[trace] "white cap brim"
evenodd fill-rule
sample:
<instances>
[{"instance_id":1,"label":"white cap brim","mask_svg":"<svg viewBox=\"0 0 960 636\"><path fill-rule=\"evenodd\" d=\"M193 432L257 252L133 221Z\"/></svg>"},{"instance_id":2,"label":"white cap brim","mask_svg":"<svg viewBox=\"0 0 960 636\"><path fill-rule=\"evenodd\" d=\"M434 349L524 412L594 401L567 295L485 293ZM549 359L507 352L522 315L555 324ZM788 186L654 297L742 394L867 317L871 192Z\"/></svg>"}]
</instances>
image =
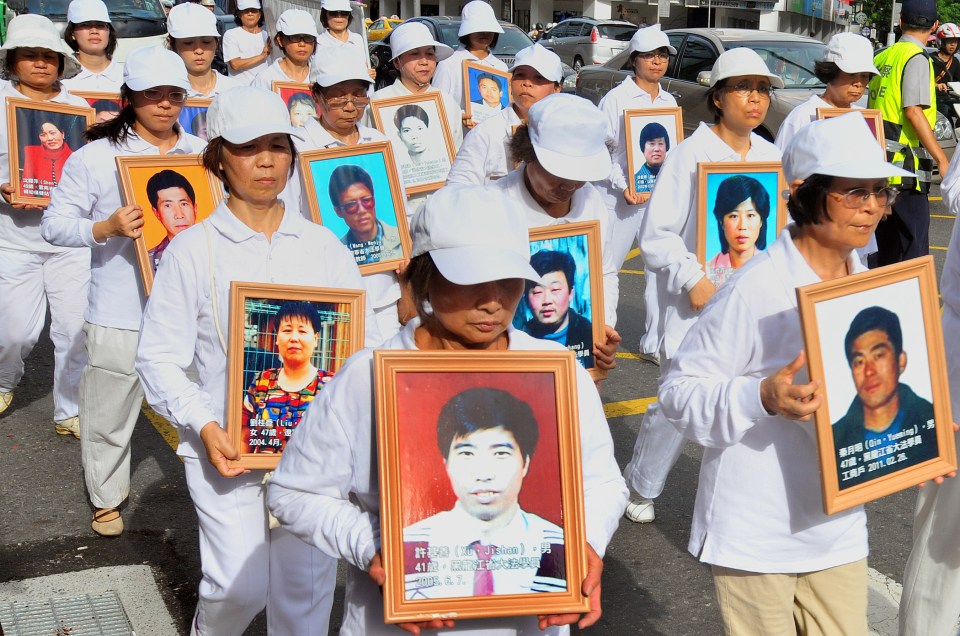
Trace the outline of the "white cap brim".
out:
<instances>
[{"instance_id":1,"label":"white cap brim","mask_svg":"<svg viewBox=\"0 0 960 636\"><path fill-rule=\"evenodd\" d=\"M445 44L434 41L421 43L414 46L408 47L394 54L391 48L392 57L391 61L411 50L429 46L433 46L435 50L436 59L438 62L446 59L453 55L454 51L452 48Z\"/></svg>"},{"instance_id":2,"label":"white cap brim","mask_svg":"<svg viewBox=\"0 0 960 636\"><path fill-rule=\"evenodd\" d=\"M865 159L861 161L822 165L817 167L816 174L827 176L856 179L873 179L903 177L915 178L916 174L897 167L885 161Z\"/></svg>"},{"instance_id":3,"label":"white cap brim","mask_svg":"<svg viewBox=\"0 0 960 636\"><path fill-rule=\"evenodd\" d=\"M542 284L541 278L527 261L514 251L507 249L497 249L486 246L466 246L460 247L433 249L428 252L439 271L450 282L459 285L471 285L507 279L524 279Z\"/></svg>"},{"instance_id":4,"label":"white cap brim","mask_svg":"<svg viewBox=\"0 0 960 636\"><path fill-rule=\"evenodd\" d=\"M266 135L277 134L285 134L290 135L302 141L307 141L306 135L298 129L290 126L276 126L268 124L255 124L253 125L235 128L225 132L220 136L224 139L232 144L242 144Z\"/></svg>"},{"instance_id":5,"label":"white cap brim","mask_svg":"<svg viewBox=\"0 0 960 636\"><path fill-rule=\"evenodd\" d=\"M872 62L869 63L865 62L859 65L853 63L837 60L834 62L840 70L849 74L854 74L866 72L875 75L880 75L880 72Z\"/></svg>"},{"instance_id":6,"label":"white cap brim","mask_svg":"<svg viewBox=\"0 0 960 636\"><path fill-rule=\"evenodd\" d=\"M553 151L533 144L534 150L538 161L545 170L554 176L573 181L593 182L605 179L610 176L612 163L609 152L605 150L588 156L576 157L560 152Z\"/></svg>"}]
</instances>

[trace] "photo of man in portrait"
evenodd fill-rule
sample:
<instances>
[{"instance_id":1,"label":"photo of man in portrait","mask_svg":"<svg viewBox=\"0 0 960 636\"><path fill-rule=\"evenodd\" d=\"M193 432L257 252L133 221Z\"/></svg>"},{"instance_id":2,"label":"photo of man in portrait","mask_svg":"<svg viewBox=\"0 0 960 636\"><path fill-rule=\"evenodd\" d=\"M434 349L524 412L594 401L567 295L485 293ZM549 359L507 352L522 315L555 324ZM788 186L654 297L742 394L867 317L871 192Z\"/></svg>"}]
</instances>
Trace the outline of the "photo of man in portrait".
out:
<instances>
[{"instance_id":1,"label":"photo of man in portrait","mask_svg":"<svg viewBox=\"0 0 960 636\"><path fill-rule=\"evenodd\" d=\"M501 83L503 79L490 73L480 73L477 77L477 88L479 96L472 100L471 111L471 118L478 123L500 112L504 107L502 99L504 89Z\"/></svg>"},{"instance_id":2,"label":"photo of man in portrait","mask_svg":"<svg viewBox=\"0 0 960 636\"><path fill-rule=\"evenodd\" d=\"M23 196L49 197L51 191L59 182L66 159L72 154L72 150L66 141L64 132L58 124L51 120L41 121L38 138L39 145L28 145L23 148L24 160L22 165L21 188Z\"/></svg>"},{"instance_id":3,"label":"photo of man in portrait","mask_svg":"<svg viewBox=\"0 0 960 636\"><path fill-rule=\"evenodd\" d=\"M659 171L670 148L669 136L665 127L657 122L650 122L643 127L640 134L638 144L644 158L644 163L635 171L635 189L637 193L643 193L652 192Z\"/></svg>"},{"instance_id":4,"label":"photo of man in portrait","mask_svg":"<svg viewBox=\"0 0 960 636\"><path fill-rule=\"evenodd\" d=\"M540 436L538 424L530 405L506 391L492 388L471 388L454 395L441 409L437 423L437 442L456 501L452 509L440 512L404 528L405 595L407 600L566 591L563 528L519 507L519 496Z\"/></svg>"},{"instance_id":5,"label":"photo of man in portrait","mask_svg":"<svg viewBox=\"0 0 960 636\"><path fill-rule=\"evenodd\" d=\"M336 214L345 222L349 229L341 238L341 242L351 250L358 265L376 263L387 260L404 258L398 228L377 218L376 203L372 177L358 165L344 164L334 169L329 181L328 193Z\"/></svg>"},{"instance_id":6,"label":"photo of man in portrait","mask_svg":"<svg viewBox=\"0 0 960 636\"><path fill-rule=\"evenodd\" d=\"M887 309L874 305L860 311L852 321L845 337L844 347L857 393L846 413L832 425L837 464L839 486L841 490L936 457L938 452L932 404L915 393L911 387L899 380L907 366L907 352L903 350L903 338L898 315Z\"/></svg>"},{"instance_id":7,"label":"photo of man in portrait","mask_svg":"<svg viewBox=\"0 0 960 636\"><path fill-rule=\"evenodd\" d=\"M533 337L555 341L574 351L578 360L588 369L594 367L593 348L593 331L591 319L576 312L570 305L576 297L576 264L574 258L569 253L550 250L541 250L531 256L531 266L542 278L544 284L538 285L528 281L523 299L533 316L524 324L522 330Z\"/></svg>"},{"instance_id":8,"label":"photo of man in portrait","mask_svg":"<svg viewBox=\"0 0 960 636\"><path fill-rule=\"evenodd\" d=\"M451 164L439 135L433 135L430 126L430 117L424 108L416 104L406 104L398 108L393 119L397 134L407 153L410 161L401 161L400 168L405 182L408 186L444 180L450 168ZM435 138L439 143L432 147L431 143Z\"/></svg>"},{"instance_id":9,"label":"photo of man in portrait","mask_svg":"<svg viewBox=\"0 0 960 636\"><path fill-rule=\"evenodd\" d=\"M195 190L187 178L174 170L164 169L151 176L146 185L147 195L153 213L166 230L166 236L154 247L147 252L155 272L166 249L173 237L196 223L197 214Z\"/></svg>"}]
</instances>

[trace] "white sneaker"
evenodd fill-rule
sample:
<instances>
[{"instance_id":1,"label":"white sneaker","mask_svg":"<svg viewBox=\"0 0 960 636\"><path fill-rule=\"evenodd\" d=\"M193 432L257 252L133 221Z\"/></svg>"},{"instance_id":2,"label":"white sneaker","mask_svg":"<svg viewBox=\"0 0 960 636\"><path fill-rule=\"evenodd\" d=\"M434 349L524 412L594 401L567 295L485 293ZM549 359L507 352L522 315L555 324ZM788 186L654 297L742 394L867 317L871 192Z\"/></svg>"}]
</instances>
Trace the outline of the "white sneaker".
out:
<instances>
[{"instance_id":1,"label":"white sneaker","mask_svg":"<svg viewBox=\"0 0 960 636\"><path fill-rule=\"evenodd\" d=\"M624 516L634 523L647 523L655 521L654 500L632 495L625 511Z\"/></svg>"},{"instance_id":2,"label":"white sneaker","mask_svg":"<svg viewBox=\"0 0 960 636\"><path fill-rule=\"evenodd\" d=\"M80 436L80 431L79 416L74 416L61 421L55 422L55 430L58 435L71 435L79 440Z\"/></svg>"},{"instance_id":3,"label":"white sneaker","mask_svg":"<svg viewBox=\"0 0 960 636\"><path fill-rule=\"evenodd\" d=\"M0 413L2 413L8 408L11 403L13 399L13 391L6 392L4 391L0 391Z\"/></svg>"}]
</instances>

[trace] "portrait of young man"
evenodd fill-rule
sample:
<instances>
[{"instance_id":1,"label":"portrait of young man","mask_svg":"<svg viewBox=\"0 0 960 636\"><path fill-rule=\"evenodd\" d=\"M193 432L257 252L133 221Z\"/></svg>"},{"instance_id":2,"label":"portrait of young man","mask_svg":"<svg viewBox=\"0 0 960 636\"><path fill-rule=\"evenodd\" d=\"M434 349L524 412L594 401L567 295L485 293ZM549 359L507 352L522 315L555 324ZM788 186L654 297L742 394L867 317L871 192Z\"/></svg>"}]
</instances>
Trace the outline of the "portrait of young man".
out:
<instances>
[{"instance_id":1,"label":"portrait of young man","mask_svg":"<svg viewBox=\"0 0 960 636\"><path fill-rule=\"evenodd\" d=\"M377 218L376 203L373 181L369 173L358 165L346 164L337 167L331 174L328 191L331 202L338 217L342 218L349 229L341 238L341 242L351 250L358 265L372 264L387 260L404 258L398 228Z\"/></svg>"},{"instance_id":2,"label":"portrait of young man","mask_svg":"<svg viewBox=\"0 0 960 636\"><path fill-rule=\"evenodd\" d=\"M856 395L846 413L832 424L840 489L850 487L936 457L938 453L932 403L916 394L910 386L900 381L908 362L907 352L903 350L902 330L898 316L888 309L874 306L861 310L852 321L845 338L845 351L856 389Z\"/></svg>"},{"instance_id":3,"label":"portrait of young man","mask_svg":"<svg viewBox=\"0 0 960 636\"><path fill-rule=\"evenodd\" d=\"M538 424L531 405L506 391L492 388L471 388L456 394L442 406L437 423L437 443L456 502L451 510L445 510L409 525L403 530L405 582L407 600L566 591L563 529L555 524L520 507L519 496L540 436Z\"/></svg>"},{"instance_id":4,"label":"portrait of young man","mask_svg":"<svg viewBox=\"0 0 960 636\"><path fill-rule=\"evenodd\" d=\"M638 144L644 158L644 163L635 171L635 188L638 193L652 192L660 169L670 148L669 136L664 126L657 122L650 122L643 127L641 131Z\"/></svg>"},{"instance_id":5,"label":"portrait of young man","mask_svg":"<svg viewBox=\"0 0 960 636\"><path fill-rule=\"evenodd\" d=\"M165 250L174 236L196 223L197 215L195 190L187 178L174 170L165 169L151 176L147 183L147 196L153 213L163 226L167 234L162 241L148 252L154 271L156 271Z\"/></svg>"},{"instance_id":6,"label":"portrait of young man","mask_svg":"<svg viewBox=\"0 0 960 636\"><path fill-rule=\"evenodd\" d=\"M490 73L480 73L477 78L477 87L479 94L479 99L473 99L471 106L471 117L478 123L500 112L503 108L502 97L504 88L501 84L502 79Z\"/></svg>"}]
</instances>

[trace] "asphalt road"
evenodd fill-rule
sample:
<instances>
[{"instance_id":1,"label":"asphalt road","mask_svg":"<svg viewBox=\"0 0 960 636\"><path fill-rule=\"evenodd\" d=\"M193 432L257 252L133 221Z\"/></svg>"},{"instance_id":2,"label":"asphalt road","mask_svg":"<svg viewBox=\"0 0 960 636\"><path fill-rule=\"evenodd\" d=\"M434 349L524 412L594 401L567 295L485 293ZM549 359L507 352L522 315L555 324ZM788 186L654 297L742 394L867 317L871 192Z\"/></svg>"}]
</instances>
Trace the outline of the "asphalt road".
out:
<instances>
[{"instance_id":1,"label":"asphalt road","mask_svg":"<svg viewBox=\"0 0 960 636\"><path fill-rule=\"evenodd\" d=\"M111 565L149 565L175 623L184 634L194 607L200 574L196 516L188 495L181 464L161 432L145 415L140 417L133 442L133 493L123 512L127 531L118 539L100 539L88 526L91 512L85 493L77 439L56 436L51 417L52 348L45 336L27 362L27 372L11 407L0 419L0 583L45 575L55 575ZM721 634L721 630L709 570L686 552L701 454L698 446L688 444L657 504L657 522L640 526L624 520L606 556L603 583L604 614L599 624L586 633L599 635L646 634ZM644 408L656 393L658 368L636 358L643 322L641 259L634 254L621 271L619 325L624 342L617 369L604 384L602 392L620 466L628 462ZM870 567L899 582L911 544L911 524L915 490L887 497L868 506L871 543ZM953 223L935 188L932 197L931 245L940 272ZM266 634L262 615L246 633L250 635ZM333 628L339 625L340 600L331 619Z\"/></svg>"}]
</instances>

